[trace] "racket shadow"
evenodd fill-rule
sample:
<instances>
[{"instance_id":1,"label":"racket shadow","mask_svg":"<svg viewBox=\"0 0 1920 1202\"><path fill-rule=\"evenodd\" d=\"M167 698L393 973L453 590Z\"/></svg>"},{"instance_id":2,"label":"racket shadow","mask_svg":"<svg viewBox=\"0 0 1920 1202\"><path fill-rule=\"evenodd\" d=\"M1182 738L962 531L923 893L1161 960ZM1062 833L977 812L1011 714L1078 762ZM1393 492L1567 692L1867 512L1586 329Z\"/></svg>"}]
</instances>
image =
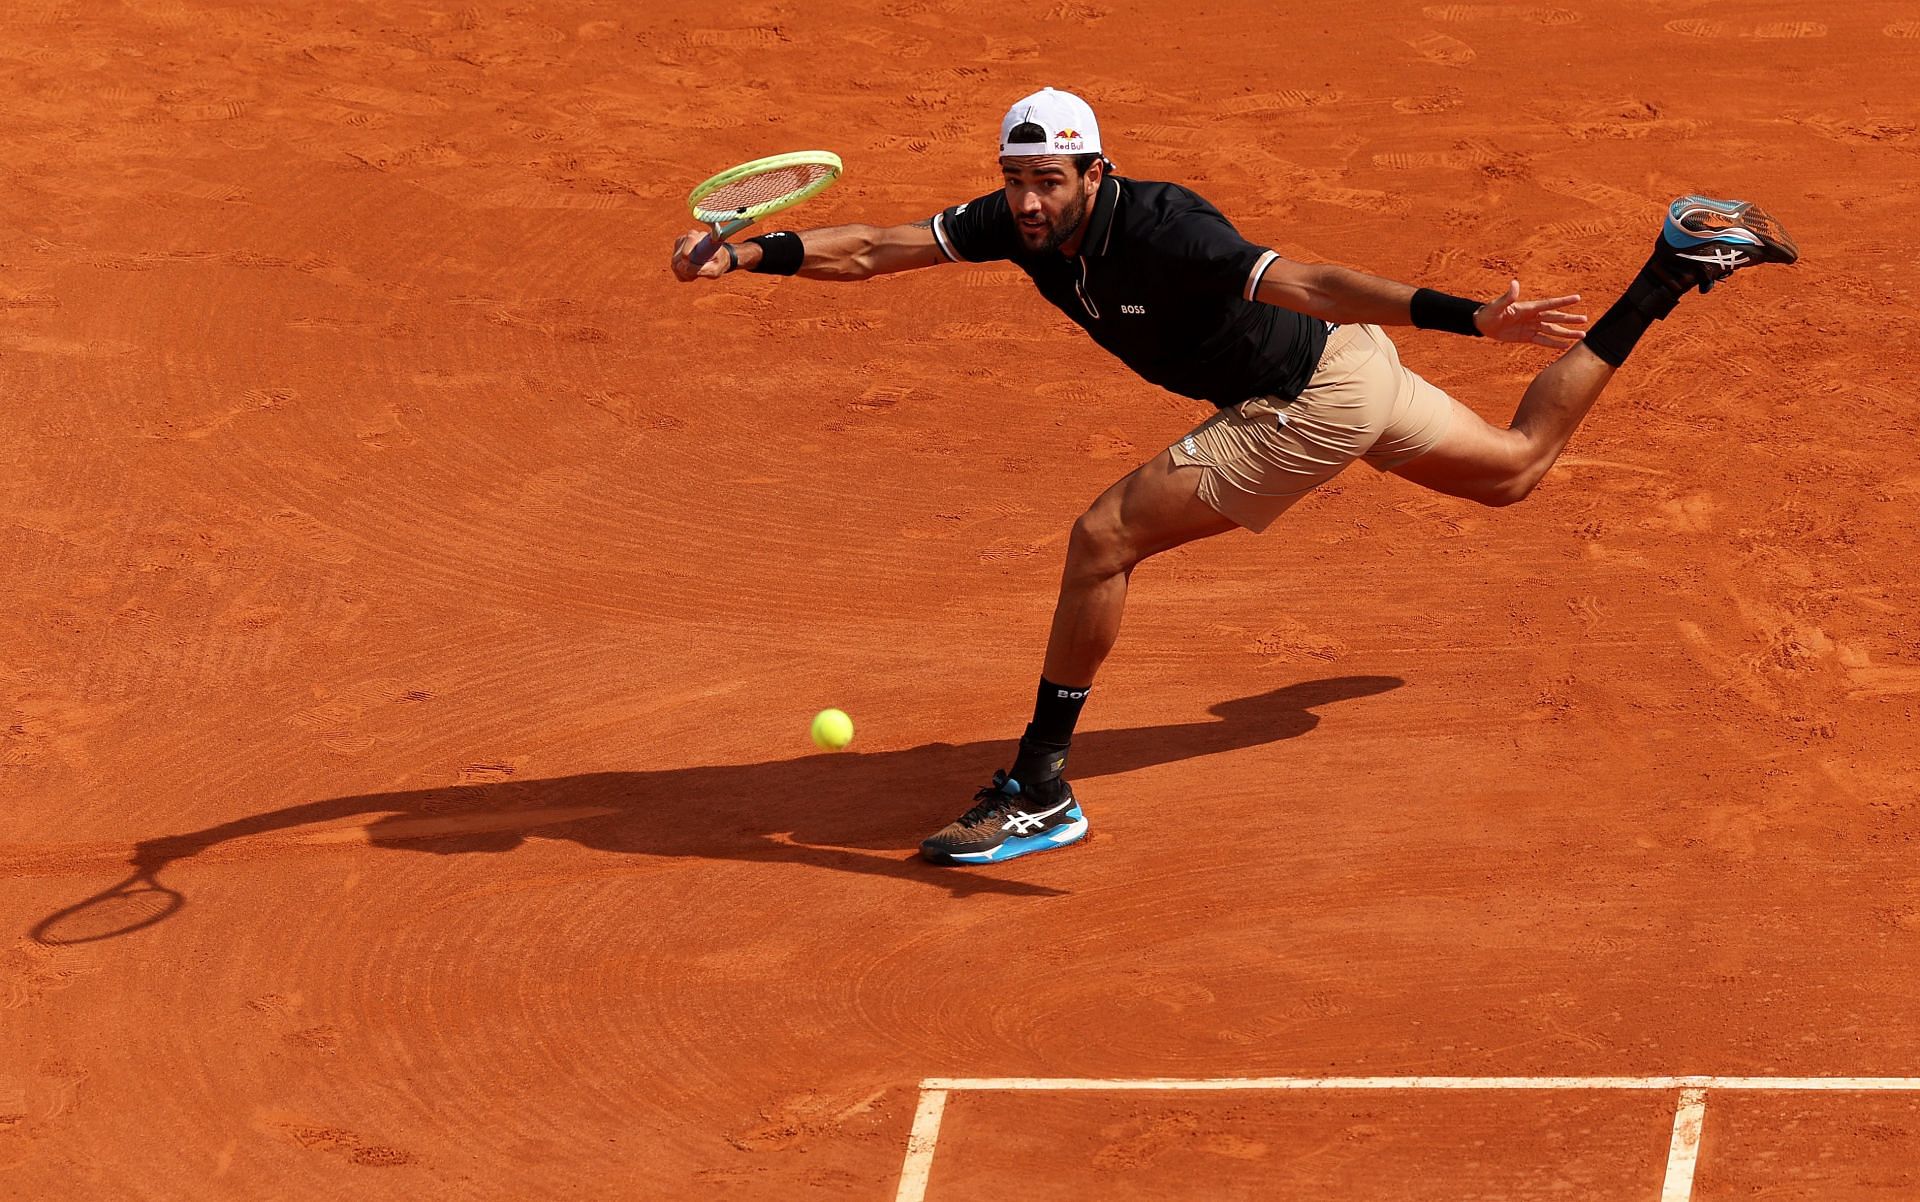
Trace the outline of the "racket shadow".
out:
<instances>
[{"instance_id":1,"label":"racket shadow","mask_svg":"<svg viewBox=\"0 0 1920 1202\"><path fill-rule=\"evenodd\" d=\"M292 841L340 842L343 832L379 847L442 855L510 852L532 838L567 840L595 850L638 855L784 863L835 871L915 880L962 897L985 893L1034 897L1057 896L1064 891L979 868L939 868L917 858L918 840L953 818L1009 749L1008 740L933 744L892 751L825 754L756 763L617 772L343 797L292 806L136 845L130 880L40 921L33 936L44 942L85 942L144 929L177 913L184 900L157 880L165 867L218 849L218 859L246 858L245 850L224 845L265 836L263 855ZM1206 721L1084 732L1075 738L1074 760L1081 772L1104 776L1295 738L1319 725L1316 709L1397 689L1405 682L1391 676L1350 676L1303 682L1214 705ZM153 889L161 890L125 929L82 920L87 907ZM325 829L304 837L275 834L315 825ZM357 828L349 820L378 814Z\"/></svg>"},{"instance_id":2,"label":"racket shadow","mask_svg":"<svg viewBox=\"0 0 1920 1202\"><path fill-rule=\"evenodd\" d=\"M58 910L37 923L29 933L32 939L46 945L59 946L89 943L133 933L163 922L186 904L183 894L159 882L153 874L154 870L140 865L136 855L136 871L121 882L82 901Z\"/></svg>"}]
</instances>

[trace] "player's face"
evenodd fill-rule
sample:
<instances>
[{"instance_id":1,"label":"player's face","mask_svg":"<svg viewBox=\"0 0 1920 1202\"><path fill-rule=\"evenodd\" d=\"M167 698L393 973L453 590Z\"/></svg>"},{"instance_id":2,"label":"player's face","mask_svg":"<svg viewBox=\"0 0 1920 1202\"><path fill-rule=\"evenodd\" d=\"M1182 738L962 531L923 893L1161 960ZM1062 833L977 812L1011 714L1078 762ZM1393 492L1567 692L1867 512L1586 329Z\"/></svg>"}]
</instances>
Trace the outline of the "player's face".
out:
<instances>
[{"instance_id":1,"label":"player's face","mask_svg":"<svg viewBox=\"0 0 1920 1202\"><path fill-rule=\"evenodd\" d=\"M1067 155L1007 157L1000 160L1009 204L1025 249L1030 252L1054 250L1069 242L1084 222L1090 201L1097 190L1102 168L1096 163L1083 176Z\"/></svg>"}]
</instances>

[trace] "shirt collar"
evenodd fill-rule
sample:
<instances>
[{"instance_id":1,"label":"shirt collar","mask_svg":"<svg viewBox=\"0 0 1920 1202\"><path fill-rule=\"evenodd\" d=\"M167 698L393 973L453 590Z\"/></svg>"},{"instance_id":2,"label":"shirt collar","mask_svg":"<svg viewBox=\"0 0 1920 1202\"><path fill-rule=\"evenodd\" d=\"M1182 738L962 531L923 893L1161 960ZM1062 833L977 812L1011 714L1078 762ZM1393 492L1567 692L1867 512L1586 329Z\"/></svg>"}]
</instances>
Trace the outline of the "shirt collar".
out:
<instances>
[{"instance_id":1,"label":"shirt collar","mask_svg":"<svg viewBox=\"0 0 1920 1202\"><path fill-rule=\"evenodd\" d=\"M1103 256L1110 247L1120 193L1118 178L1110 174L1102 180L1087 221L1086 233L1080 249L1080 257Z\"/></svg>"}]
</instances>

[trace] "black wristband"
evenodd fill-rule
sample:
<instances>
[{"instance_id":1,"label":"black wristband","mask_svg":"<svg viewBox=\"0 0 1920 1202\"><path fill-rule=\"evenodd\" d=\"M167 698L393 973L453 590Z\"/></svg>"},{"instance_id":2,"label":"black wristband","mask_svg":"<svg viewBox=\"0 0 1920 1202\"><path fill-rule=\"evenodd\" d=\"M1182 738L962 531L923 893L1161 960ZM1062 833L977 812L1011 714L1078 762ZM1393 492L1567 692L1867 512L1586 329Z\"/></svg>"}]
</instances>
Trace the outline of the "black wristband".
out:
<instances>
[{"instance_id":1,"label":"black wristband","mask_svg":"<svg viewBox=\"0 0 1920 1202\"><path fill-rule=\"evenodd\" d=\"M728 272L736 270L739 266L737 253L730 243L722 242L719 247L726 252L729 260Z\"/></svg>"},{"instance_id":2,"label":"black wristband","mask_svg":"<svg viewBox=\"0 0 1920 1202\"><path fill-rule=\"evenodd\" d=\"M1475 315L1481 306L1478 302L1425 288L1416 289L1410 303L1411 319L1415 327L1478 337L1482 334L1475 321Z\"/></svg>"},{"instance_id":3,"label":"black wristband","mask_svg":"<svg viewBox=\"0 0 1920 1202\"><path fill-rule=\"evenodd\" d=\"M805 253L801 238L795 232L781 231L746 239L760 247L762 253L758 262L749 269L753 273L784 275L795 275L801 267Z\"/></svg>"}]
</instances>

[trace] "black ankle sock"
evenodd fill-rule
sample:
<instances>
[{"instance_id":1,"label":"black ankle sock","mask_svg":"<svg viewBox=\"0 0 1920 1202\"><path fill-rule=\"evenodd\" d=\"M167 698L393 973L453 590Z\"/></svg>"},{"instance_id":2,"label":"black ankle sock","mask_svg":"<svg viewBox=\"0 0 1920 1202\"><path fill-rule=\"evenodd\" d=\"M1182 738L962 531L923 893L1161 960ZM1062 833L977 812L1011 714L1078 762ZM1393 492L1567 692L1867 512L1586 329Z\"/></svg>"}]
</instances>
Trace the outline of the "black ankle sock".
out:
<instances>
[{"instance_id":1,"label":"black ankle sock","mask_svg":"<svg viewBox=\"0 0 1920 1202\"><path fill-rule=\"evenodd\" d=\"M1662 261L1658 250L1640 270L1623 295L1591 327L1584 340L1589 350L1616 369L1622 366L1640 338L1655 320L1664 320L1691 284L1675 276Z\"/></svg>"},{"instance_id":2,"label":"black ankle sock","mask_svg":"<svg viewBox=\"0 0 1920 1202\"><path fill-rule=\"evenodd\" d=\"M1058 685L1042 677L1039 684L1033 718L1020 741L1019 751L1011 775L1024 786L1047 783L1059 778L1063 772L1072 735L1090 688L1074 688Z\"/></svg>"}]
</instances>

